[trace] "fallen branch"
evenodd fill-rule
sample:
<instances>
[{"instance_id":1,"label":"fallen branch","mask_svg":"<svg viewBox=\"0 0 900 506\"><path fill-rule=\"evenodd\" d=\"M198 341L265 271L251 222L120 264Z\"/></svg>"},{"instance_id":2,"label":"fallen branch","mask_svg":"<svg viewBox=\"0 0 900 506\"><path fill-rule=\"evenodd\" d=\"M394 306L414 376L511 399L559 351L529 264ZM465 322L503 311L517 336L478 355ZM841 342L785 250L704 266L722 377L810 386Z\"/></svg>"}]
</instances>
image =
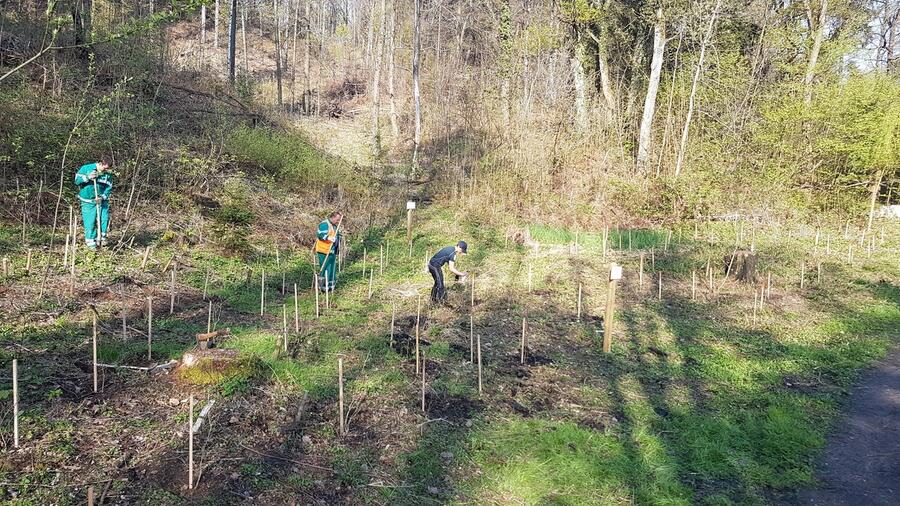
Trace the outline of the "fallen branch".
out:
<instances>
[{"instance_id":1,"label":"fallen branch","mask_svg":"<svg viewBox=\"0 0 900 506\"><path fill-rule=\"evenodd\" d=\"M108 364L97 363L97 366L100 367L116 369L125 369L142 371L151 373L157 370L167 370L173 367L177 364L177 360L173 360L163 364L158 364L151 366L142 367L138 366Z\"/></svg>"}]
</instances>

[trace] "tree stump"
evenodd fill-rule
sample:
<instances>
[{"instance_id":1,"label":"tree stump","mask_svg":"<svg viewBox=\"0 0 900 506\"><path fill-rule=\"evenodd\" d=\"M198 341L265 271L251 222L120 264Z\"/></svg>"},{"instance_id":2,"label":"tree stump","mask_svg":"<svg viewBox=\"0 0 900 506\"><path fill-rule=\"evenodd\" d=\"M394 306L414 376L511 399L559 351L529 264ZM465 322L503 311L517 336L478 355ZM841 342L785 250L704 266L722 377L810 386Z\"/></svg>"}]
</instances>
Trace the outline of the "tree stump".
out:
<instances>
[{"instance_id":1,"label":"tree stump","mask_svg":"<svg viewBox=\"0 0 900 506\"><path fill-rule=\"evenodd\" d=\"M757 265L757 258L756 254L747 250L737 250L734 255L724 255L723 260L724 272L738 281L751 284L755 284L758 280Z\"/></svg>"}]
</instances>

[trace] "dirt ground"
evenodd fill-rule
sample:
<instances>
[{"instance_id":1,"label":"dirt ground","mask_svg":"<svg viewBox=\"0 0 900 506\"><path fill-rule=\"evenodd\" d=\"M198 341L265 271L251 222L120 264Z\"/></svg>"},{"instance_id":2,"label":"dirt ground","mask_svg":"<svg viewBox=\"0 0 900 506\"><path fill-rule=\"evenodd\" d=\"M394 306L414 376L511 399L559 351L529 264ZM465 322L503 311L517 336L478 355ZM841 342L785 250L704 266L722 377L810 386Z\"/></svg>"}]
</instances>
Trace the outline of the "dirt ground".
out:
<instances>
[{"instance_id":1,"label":"dirt ground","mask_svg":"<svg viewBox=\"0 0 900 506\"><path fill-rule=\"evenodd\" d=\"M900 377L900 346L896 348L864 375L852 390L846 412L829 439L817 471L820 487L800 491L784 503L792 504L822 506L837 505L897 505L900 491Z\"/></svg>"}]
</instances>

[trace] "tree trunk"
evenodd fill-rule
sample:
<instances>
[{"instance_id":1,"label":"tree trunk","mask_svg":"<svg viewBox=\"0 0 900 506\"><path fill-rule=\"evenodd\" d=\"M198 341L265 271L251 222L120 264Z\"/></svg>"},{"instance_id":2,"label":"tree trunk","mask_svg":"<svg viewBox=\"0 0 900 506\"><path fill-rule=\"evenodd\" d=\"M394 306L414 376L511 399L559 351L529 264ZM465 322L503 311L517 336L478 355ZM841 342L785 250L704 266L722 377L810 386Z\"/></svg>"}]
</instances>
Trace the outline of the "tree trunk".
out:
<instances>
[{"instance_id":1,"label":"tree trunk","mask_svg":"<svg viewBox=\"0 0 900 506\"><path fill-rule=\"evenodd\" d=\"M373 55L373 45L375 21L376 0L372 0L369 12L368 35L365 56L366 66L371 68L371 66Z\"/></svg>"},{"instance_id":2,"label":"tree trunk","mask_svg":"<svg viewBox=\"0 0 900 506\"><path fill-rule=\"evenodd\" d=\"M871 188L870 193L870 206L866 232L868 234L871 230L874 217L876 204L885 170L882 170L877 173L876 179Z\"/></svg>"},{"instance_id":3,"label":"tree trunk","mask_svg":"<svg viewBox=\"0 0 900 506\"><path fill-rule=\"evenodd\" d=\"M206 23L207 19L206 14L206 6L204 3L201 7L201 44L205 45L206 41Z\"/></svg>"},{"instance_id":4,"label":"tree trunk","mask_svg":"<svg viewBox=\"0 0 900 506\"><path fill-rule=\"evenodd\" d=\"M273 0L274 23L275 37L276 82L277 88L277 104L279 108L283 106L283 92L282 69L282 58L281 35L281 31L279 13L279 4L278 0Z\"/></svg>"},{"instance_id":5,"label":"tree trunk","mask_svg":"<svg viewBox=\"0 0 900 506\"><path fill-rule=\"evenodd\" d=\"M311 38L312 32L311 11L310 6L311 0L305 0L305 17L306 21L304 62L304 91L303 95L304 113L308 115L310 112L310 107L309 98L311 94L310 53L311 49Z\"/></svg>"},{"instance_id":6,"label":"tree trunk","mask_svg":"<svg viewBox=\"0 0 900 506\"><path fill-rule=\"evenodd\" d=\"M413 158L412 160L414 175L417 171L418 154L421 141L421 105L419 75L420 69L420 56L421 6L421 0L414 0L414 32L412 69L415 118L414 143Z\"/></svg>"},{"instance_id":7,"label":"tree trunk","mask_svg":"<svg viewBox=\"0 0 900 506\"><path fill-rule=\"evenodd\" d=\"M396 49L395 45L396 31L396 8L392 0L392 6L390 22L390 32L389 36L390 40L388 71L388 86L389 104L390 120L393 137L395 143L400 134L398 115L397 113L395 91L395 55Z\"/></svg>"},{"instance_id":8,"label":"tree trunk","mask_svg":"<svg viewBox=\"0 0 900 506\"><path fill-rule=\"evenodd\" d=\"M381 16L378 36L374 43L376 46L375 52L373 86L372 103L372 143L373 165L377 165L381 153L380 140L380 90L381 68L385 39L385 12L386 4L385 0L381 0Z\"/></svg>"},{"instance_id":9,"label":"tree trunk","mask_svg":"<svg viewBox=\"0 0 900 506\"><path fill-rule=\"evenodd\" d=\"M246 4L246 0L243 0L243 8L241 11L241 24L242 40L243 52L245 67L245 73L249 75L249 64L248 49L246 33L246 10L247 12Z\"/></svg>"},{"instance_id":10,"label":"tree trunk","mask_svg":"<svg viewBox=\"0 0 900 506\"><path fill-rule=\"evenodd\" d=\"M237 18L237 0L231 0L229 16L228 58L228 66L229 80L232 86L234 86L236 74L236 40Z\"/></svg>"},{"instance_id":11,"label":"tree trunk","mask_svg":"<svg viewBox=\"0 0 900 506\"><path fill-rule=\"evenodd\" d=\"M296 2L294 9L294 19L291 64L291 107L293 108L297 102L296 93L296 79L297 57L298 31L300 8L299 0L295 0Z\"/></svg>"},{"instance_id":12,"label":"tree trunk","mask_svg":"<svg viewBox=\"0 0 900 506\"><path fill-rule=\"evenodd\" d=\"M214 47L217 48L219 47L218 41L219 27L219 15L220 11L219 6L220 3L219 0L216 0L214 8Z\"/></svg>"},{"instance_id":13,"label":"tree trunk","mask_svg":"<svg viewBox=\"0 0 900 506\"><path fill-rule=\"evenodd\" d=\"M647 169L650 159L652 136L652 125L656 104L656 98L658 91L666 39L665 30L665 21L661 6L656 13L656 21L654 27L654 38L650 77L648 82L642 118L639 131L637 161L637 170L642 171Z\"/></svg>"},{"instance_id":14,"label":"tree trunk","mask_svg":"<svg viewBox=\"0 0 900 506\"><path fill-rule=\"evenodd\" d=\"M824 34L824 30L827 13L828 0L821 0L820 11L817 18L813 13L812 8L812 0L807 0L806 4L807 14L807 19L813 40L813 44L810 53L804 83L805 92L804 97L804 103L808 105L811 101L815 68L821 47Z\"/></svg>"},{"instance_id":15,"label":"tree trunk","mask_svg":"<svg viewBox=\"0 0 900 506\"><path fill-rule=\"evenodd\" d=\"M321 114L321 101L322 87L323 83L322 78L324 51L325 25L325 4L324 0L321 0L319 4L319 14L320 30L318 54L317 88L316 95L316 114L317 116Z\"/></svg>"},{"instance_id":16,"label":"tree trunk","mask_svg":"<svg viewBox=\"0 0 900 506\"><path fill-rule=\"evenodd\" d=\"M588 127L588 99L586 86L587 77L585 67L586 49L583 41L577 41L575 49L575 54L571 61L575 96L574 100L575 116L575 124L577 129L582 132L587 131Z\"/></svg>"},{"instance_id":17,"label":"tree trunk","mask_svg":"<svg viewBox=\"0 0 900 506\"><path fill-rule=\"evenodd\" d=\"M703 68L706 49L711 40L714 30L715 24L721 4L721 0L717 0L709 21L705 35L701 42L700 53L693 78L689 100L688 108L680 142L674 173L674 177L677 178L681 171L686 150L689 133L694 107L697 88L699 83Z\"/></svg>"}]
</instances>

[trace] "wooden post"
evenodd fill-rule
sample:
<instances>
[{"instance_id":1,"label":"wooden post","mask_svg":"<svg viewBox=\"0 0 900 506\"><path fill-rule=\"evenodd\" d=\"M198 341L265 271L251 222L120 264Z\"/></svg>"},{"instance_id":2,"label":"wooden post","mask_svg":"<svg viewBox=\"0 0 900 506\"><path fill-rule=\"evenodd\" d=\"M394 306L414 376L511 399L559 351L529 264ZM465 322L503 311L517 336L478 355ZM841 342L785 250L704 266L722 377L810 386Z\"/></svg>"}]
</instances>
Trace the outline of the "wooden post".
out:
<instances>
[{"instance_id":1,"label":"wooden post","mask_svg":"<svg viewBox=\"0 0 900 506\"><path fill-rule=\"evenodd\" d=\"M651 269L654 270L655 270L655 248L651 248L650 252L651 256Z\"/></svg>"},{"instance_id":2,"label":"wooden post","mask_svg":"<svg viewBox=\"0 0 900 506\"><path fill-rule=\"evenodd\" d=\"M286 293L286 273L283 272L282 275L281 294L283 297Z\"/></svg>"},{"instance_id":3,"label":"wooden post","mask_svg":"<svg viewBox=\"0 0 900 506\"><path fill-rule=\"evenodd\" d=\"M212 300L208 300L208 312L207 329L207 333L211 333L212 331L212 327L211 323L212 319Z\"/></svg>"},{"instance_id":4,"label":"wooden post","mask_svg":"<svg viewBox=\"0 0 900 506\"><path fill-rule=\"evenodd\" d=\"M853 254L852 256L853 250L853 246L852 244L848 244L847 258L847 262L851 264L852 264L853 258Z\"/></svg>"},{"instance_id":5,"label":"wooden post","mask_svg":"<svg viewBox=\"0 0 900 506\"><path fill-rule=\"evenodd\" d=\"M148 360L152 360L152 330L153 312L153 308L152 295L148 299L148 307L147 330L148 359Z\"/></svg>"},{"instance_id":6,"label":"wooden post","mask_svg":"<svg viewBox=\"0 0 900 506\"><path fill-rule=\"evenodd\" d=\"M364 248L364 253L362 265L363 275L364 277L366 272L367 258L367 248Z\"/></svg>"},{"instance_id":7,"label":"wooden post","mask_svg":"<svg viewBox=\"0 0 900 506\"><path fill-rule=\"evenodd\" d=\"M644 278L644 264L645 254L643 251L640 253L639 268L639 288L641 288L642 290Z\"/></svg>"},{"instance_id":8,"label":"wooden post","mask_svg":"<svg viewBox=\"0 0 900 506\"><path fill-rule=\"evenodd\" d=\"M19 448L19 435L18 420L19 410L18 401L19 397L18 392L18 368L17 359L13 359L12 364L13 412L13 448Z\"/></svg>"},{"instance_id":9,"label":"wooden post","mask_svg":"<svg viewBox=\"0 0 900 506\"><path fill-rule=\"evenodd\" d=\"M207 300L208 291L209 273L209 269L207 268L205 272L204 282L203 293L203 300Z\"/></svg>"},{"instance_id":10,"label":"wooden post","mask_svg":"<svg viewBox=\"0 0 900 506\"><path fill-rule=\"evenodd\" d=\"M89 486L88 485L87 494L87 505L90 506L94 506L94 496L95 494L93 485Z\"/></svg>"},{"instance_id":11,"label":"wooden post","mask_svg":"<svg viewBox=\"0 0 900 506\"><path fill-rule=\"evenodd\" d=\"M805 262L801 262L800 277L800 287L801 291L804 287L805 281Z\"/></svg>"},{"instance_id":12,"label":"wooden post","mask_svg":"<svg viewBox=\"0 0 900 506\"><path fill-rule=\"evenodd\" d=\"M415 334L415 343L416 365L416 373L418 374L420 371L420 359L419 355L420 343L420 327L421 305L421 295L419 295L417 303L417 312Z\"/></svg>"},{"instance_id":13,"label":"wooden post","mask_svg":"<svg viewBox=\"0 0 900 506\"><path fill-rule=\"evenodd\" d=\"M30 247L27 251L26 256L25 275L27 276L31 274L31 270L32 256L33 253L31 248Z\"/></svg>"},{"instance_id":14,"label":"wooden post","mask_svg":"<svg viewBox=\"0 0 900 506\"><path fill-rule=\"evenodd\" d=\"M9 275L9 262L8 257L4 256L2 260L2 268L4 277L8 277Z\"/></svg>"},{"instance_id":15,"label":"wooden post","mask_svg":"<svg viewBox=\"0 0 900 506\"><path fill-rule=\"evenodd\" d=\"M152 247L148 245L145 250L140 267L142 271L145 270L149 257L151 248ZM74 238L73 240L73 246L74 244Z\"/></svg>"},{"instance_id":16,"label":"wooden post","mask_svg":"<svg viewBox=\"0 0 900 506\"><path fill-rule=\"evenodd\" d=\"M315 284L314 288L315 296L316 314L316 318L319 318L320 314L319 290L318 276L314 274L314 284Z\"/></svg>"},{"instance_id":17,"label":"wooden post","mask_svg":"<svg viewBox=\"0 0 900 506\"><path fill-rule=\"evenodd\" d=\"M470 323L470 363L474 363L474 318L472 313L470 312L470 319L469 317Z\"/></svg>"},{"instance_id":18,"label":"wooden post","mask_svg":"<svg viewBox=\"0 0 900 506\"><path fill-rule=\"evenodd\" d=\"M96 313L93 313L92 318L92 350L93 372L93 392L98 393L98 369L97 362L98 364L97 355L97 318Z\"/></svg>"},{"instance_id":19,"label":"wooden post","mask_svg":"<svg viewBox=\"0 0 900 506\"><path fill-rule=\"evenodd\" d=\"M127 323L125 309L124 305L123 304L121 316L122 316L122 338L123 342L127 340L128 338Z\"/></svg>"},{"instance_id":20,"label":"wooden post","mask_svg":"<svg viewBox=\"0 0 900 506\"><path fill-rule=\"evenodd\" d=\"M609 227L605 226L604 228L602 244L602 255L604 259L606 257L607 249L607 244L609 231Z\"/></svg>"},{"instance_id":21,"label":"wooden post","mask_svg":"<svg viewBox=\"0 0 900 506\"><path fill-rule=\"evenodd\" d=\"M424 353L424 350L422 350L422 357L421 386L421 408L424 413L425 411L425 404L426 382L426 365Z\"/></svg>"},{"instance_id":22,"label":"wooden post","mask_svg":"<svg viewBox=\"0 0 900 506\"><path fill-rule=\"evenodd\" d=\"M368 299L371 300L373 292L373 283L374 271L374 267L370 270L370 274L368 286Z\"/></svg>"},{"instance_id":23,"label":"wooden post","mask_svg":"<svg viewBox=\"0 0 900 506\"><path fill-rule=\"evenodd\" d=\"M390 344L392 348L394 343L395 327L396 309L396 305L392 302L392 312L390 328Z\"/></svg>"},{"instance_id":24,"label":"wooden post","mask_svg":"<svg viewBox=\"0 0 900 506\"><path fill-rule=\"evenodd\" d=\"M407 211L407 241L409 245L411 253L412 243L412 209L408 208Z\"/></svg>"},{"instance_id":25,"label":"wooden post","mask_svg":"<svg viewBox=\"0 0 900 506\"><path fill-rule=\"evenodd\" d=\"M193 457L193 420L194 400L193 393L189 397L189 419L187 428L189 441L188 462L188 488L193 489L193 470L194 466Z\"/></svg>"},{"instance_id":26,"label":"wooden post","mask_svg":"<svg viewBox=\"0 0 900 506\"><path fill-rule=\"evenodd\" d=\"M611 348L612 333L614 316L615 294L617 279L621 278L621 268L615 263L610 264L610 273L608 283L606 310L604 325L603 353L609 353Z\"/></svg>"},{"instance_id":27,"label":"wooden post","mask_svg":"<svg viewBox=\"0 0 900 506\"><path fill-rule=\"evenodd\" d=\"M696 270L692 270L692 276L691 297L691 301L696 300L696 293L697 279Z\"/></svg>"},{"instance_id":28,"label":"wooden post","mask_svg":"<svg viewBox=\"0 0 900 506\"><path fill-rule=\"evenodd\" d=\"M672 236L672 230L668 230L667 233L666 239L664 245L664 252L667 252Z\"/></svg>"},{"instance_id":29,"label":"wooden post","mask_svg":"<svg viewBox=\"0 0 900 506\"><path fill-rule=\"evenodd\" d=\"M582 304L582 283L578 283L577 304L577 321L581 322Z\"/></svg>"},{"instance_id":30,"label":"wooden post","mask_svg":"<svg viewBox=\"0 0 900 506\"><path fill-rule=\"evenodd\" d=\"M325 282L325 308L330 308L330 283L328 274L327 270L326 270L324 278Z\"/></svg>"},{"instance_id":31,"label":"wooden post","mask_svg":"<svg viewBox=\"0 0 900 506\"><path fill-rule=\"evenodd\" d=\"M288 347L288 331L287 320L286 303L283 303L283 351L287 353Z\"/></svg>"},{"instance_id":32,"label":"wooden post","mask_svg":"<svg viewBox=\"0 0 900 506\"><path fill-rule=\"evenodd\" d=\"M379 265L379 269L380 275L383 275L384 267L384 249L383 245L380 246Z\"/></svg>"},{"instance_id":33,"label":"wooden post","mask_svg":"<svg viewBox=\"0 0 900 506\"><path fill-rule=\"evenodd\" d=\"M522 328L520 350L520 361L523 366L525 363L525 358L526 336L526 319L524 316L522 319Z\"/></svg>"},{"instance_id":34,"label":"wooden post","mask_svg":"<svg viewBox=\"0 0 900 506\"><path fill-rule=\"evenodd\" d=\"M343 373L343 362L342 358L338 358L339 402L339 435L343 436L345 434L344 409L344 396Z\"/></svg>"},{"instance_id":35,"label":"wooden post","mask_svg":"<svg viewBox=\"0 0 900 506\"><path fill-rule=\"evenodd\" d=\"M662 287L662 274L661 270L658 274L658 300L661 301Z\"/></svg>"},{"instance_id":36,"label":"wooden post","mask_svg":"<svg viewBox=\"0 0 900 506\"><path fill-rule=\"evenodd\" d=\"M176 276L175 269L174 267L171 272L170 291L170 309L169 313L170 315L174 313L175 299L175 280Z\"/></svg>"},{"instance_id":37,"label":"wooden post","mask_svg":"<svg viewBox=\"0 0 900 506\"><path fill-rule=\"evenodd\" d=\"M757 309L760 302L761 296L761 295L757 289L754 289L754 297L753 314L752 318L753 324L756 324L757 320Z\"/></svg>"},{"instance_id":38,"label":"wooden post","mask_svg":"<svg viewBox=\"0 0 900 506\"><path fill-rule=\"evenodd\" d=\"M294 290L294 314L295 332L299 334L300 330L299 315L299 305L298 288L295 282L293 286Z\"/></svg>"},{"instance_id":39,"label":"wooden post","mask_svg":"<svg viewBox=\"0 0 900 506\"><path fill-rule=\"evenodd\" d=\"M477 355L478 377L478 390L480 396L483 390L482 385L482 363L481 342L480 333L477 337Z\"/></svg>"},{"instance_id":40,"label":"wooden post","mask_svg":"<svg viewBox=\"0 0 900 506\"><path fill-rule=\"evenodd\" d=\"M265 311L265 286L266 278L265 269L262 269L261 273L260 294L260 316L263 316Z\"/></svg>"},{"instance_id":41,"label":"wooden post","mask_svg":"<svg viewBox=\"0 0 900 506\"><path fill-rule=\"evenodd\" d=\"M70 240L70 234L66 233L65 244L64 252L63 265L64 270L68 265L69 248Z\"/></svg>"}]
</instances>

